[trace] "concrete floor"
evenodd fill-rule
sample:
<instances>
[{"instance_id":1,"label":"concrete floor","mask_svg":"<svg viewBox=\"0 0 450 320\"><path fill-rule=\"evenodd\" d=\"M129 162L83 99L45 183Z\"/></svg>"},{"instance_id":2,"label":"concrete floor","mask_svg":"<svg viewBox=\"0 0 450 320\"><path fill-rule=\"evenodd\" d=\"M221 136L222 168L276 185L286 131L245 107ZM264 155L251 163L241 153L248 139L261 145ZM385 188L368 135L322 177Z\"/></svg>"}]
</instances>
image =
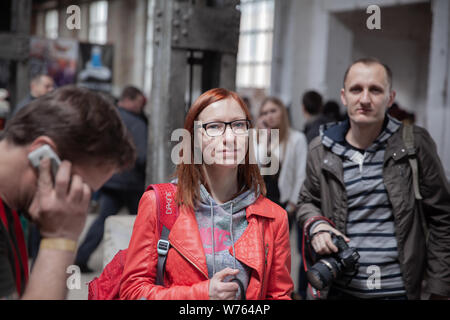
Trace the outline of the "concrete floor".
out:
<instances>
[{"instance_id":1,"label":"concrete floor","mask_svg":"<svg viewBox=\"0 0 450 320\"><path fill-rule=\"evenodd\" d=\"M100 245L92 255L89 261L88 265L91 269L96 270L94 273L85 274L81 274L81 288L68 290L67 300L86 300L88 297L88 284L91 280L100 275L103 267L103 242ZM297 250L297 240L296 233L291 232L290 236L291 244L291 276L293 280L295 288L297 288L298 276L298 270L300 262L300 256ZM94 220L96 216L95 214L89 214L88 217L87 222L82 234L81 233L80 240L82 241L87 231L87 230ZM126 212L120 212L120 214L126 214Z\"/></svg>"},{"instance_id":2,"label":"concrete floor","mask_svg":"<svg viewBox=\"0 0 450 320\"><path fill-rule=\"evenodd\" d=\"M95 250L90 259L88 265L92 269L97 271L93 272L95 273L81 274L81 285L80 289L68 289L67 300L87 300L88 296L88 288L87 284L95 277L98 277L101 273L103 266L103 244L102 242L96 250ZM89 214L87 220L86 225L80 237L80 243L82 242L88 229L96 217L96 214Z\"/></svg>"}]
</instances>

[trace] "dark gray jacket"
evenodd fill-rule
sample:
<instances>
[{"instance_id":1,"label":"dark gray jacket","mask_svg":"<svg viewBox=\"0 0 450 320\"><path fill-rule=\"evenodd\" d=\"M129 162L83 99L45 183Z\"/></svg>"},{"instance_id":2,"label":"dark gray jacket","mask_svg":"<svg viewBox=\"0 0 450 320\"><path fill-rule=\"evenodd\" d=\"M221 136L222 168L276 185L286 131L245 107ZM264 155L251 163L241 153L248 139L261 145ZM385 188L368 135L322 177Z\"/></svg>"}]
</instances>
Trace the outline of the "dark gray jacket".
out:
<instances>
[{"instance_id":1,"label":"dark gray jacket","mask_svg":"<svg viewBox=\"0 0 450 320\"><path fill-rule=\"evenodd\" d=\"M430 293L446 296L450 296L450 186L447 180L433 140L425 129L414 126L414 137L419 166L420 191L423 198L422 202L423 210L429 229L429 239L426 243L418 207L414 195L412 173L402 135L403 126L387 140L384 162L383 178L392 206L395 224L400 265L408 299L420 299L421 284L426 273L427 285L425 290ZM340 232L346 233L347 209L347 203L345 187L343 181L343 172L342 159L323 146L319 136L311 142L309 149L306 172L306 179L300 193L299 208L297 217L301 226L312 217L324 216L332 220Z\"/></svg>"},{"instance_id":2,"label":"dark gray jacket","mask_svg":"<svg viewBox=\"0 0 450 320\"><path fill-rule=\"evenodd\" d=\"M27 95L27 96L20 101L19 102L14 109L10 114L9 118L12 118L18 111L22 109L34 100L36 99L35 97L30 94Z\"/></svg>"},{"instance_id":3,"label":"dark gray jacket","mask_svg":"<svg viewBox=\"0 0 450 320\"><path fill-rule=\"evenodd\" d=\"M142 114L136 114L119 107L118 110L122 120L131 134L136 147L137 157L135 164L133 168L114 175L107 181L103 187L115 189L135 191L143 192L145 188L145 174L146 166L147 144L147 118Z\"/></svg>"}]
</instances>

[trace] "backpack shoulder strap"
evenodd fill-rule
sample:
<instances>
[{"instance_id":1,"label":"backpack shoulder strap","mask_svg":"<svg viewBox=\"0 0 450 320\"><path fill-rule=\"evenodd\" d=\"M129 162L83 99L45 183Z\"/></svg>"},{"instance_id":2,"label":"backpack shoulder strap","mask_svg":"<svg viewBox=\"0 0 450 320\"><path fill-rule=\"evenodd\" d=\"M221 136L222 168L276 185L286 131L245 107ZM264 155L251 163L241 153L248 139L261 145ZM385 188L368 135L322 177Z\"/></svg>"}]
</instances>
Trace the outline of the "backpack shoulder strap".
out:
<instances>
[{"instance_id":1,"label":"backpack shoulder strap","mask_svg":"<svg viewBox=\"0 0 450 320\"><path fill-rule=\"evenodd\" d=\"M419 177L418 164L416 154L416 150L414 145L414 141L413 126L408 124L403 124L403 130L402 134L404 143L407 150L409 162L412 170L413 178L413 187L416 200L422 200L422 197L420 193L419 182Z\"/></svg>"},{"instance_id":2,"label":"backpack shoulder strap","mask_svg":"<svg viewBox=\"0 0 450 320\"><path fill-rule=\"evenodd\" d=\"M171 183L165 183L161 184L153 184L147 187L147 191L151 189L155 191L157 206L158 230L161 235L165 226L169 231L175 222L178 215L178 208L176 204L175 196L176 192L176 186Z\"/></svg>"},{"instance_id":3,"label":"backpack shoulder strap","mask_svg":"<svg viewBox=\"0 0 450 320\"><path fill-rule=\"evenodd\" d=\"M425 236L426 241L428 243L429 231L426 219L423 210L421 200L423 199L420 193L419 184L419 174L417 157L416 150L414 144L413 125L405 124L403 127L403 140L408 153L408 157L412 171L413 177L413 185L415 197L416 201L417 199L419 217L422 225Z\"/></svg>"},{"instance_id":4,"label":"backpack shoulder strap","mask_svg":"<svg viewBox=\"0 0 450 320\"><path fill-rule=\"evenodd\" d=\"M157 207L158 230L160 238L157 244L158 259L157 268L156 285L164 285L164 271L167 254L170 247L170 243L168 239L170 231L178 216L178 208L175 201L176 187L173 183L165 183L163 184L153 184L148 187L147 191L152 189L155 191Z\"/></svg>"}]
</instances>

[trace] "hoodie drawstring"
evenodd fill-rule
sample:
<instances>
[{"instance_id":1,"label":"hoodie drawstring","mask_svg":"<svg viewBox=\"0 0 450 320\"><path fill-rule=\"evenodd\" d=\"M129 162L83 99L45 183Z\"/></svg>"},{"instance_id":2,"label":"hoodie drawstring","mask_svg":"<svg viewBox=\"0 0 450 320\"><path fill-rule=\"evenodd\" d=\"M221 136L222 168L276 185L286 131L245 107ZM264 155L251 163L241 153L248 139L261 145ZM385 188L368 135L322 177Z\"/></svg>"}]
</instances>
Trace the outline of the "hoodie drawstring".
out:
<instances>
[{"instance_id":1,"label":"hoodie drawstring","mask_svg":"<svg viewBox=\"0 0 450 320\"><path fill-rule=\"evenodd\" d=\"M214 210L213 205L211 199L210 200L210 208L211 230L212 245L213 257L213 277L216 272L215 259L215 252L214 229ZM233 255L233 269L237 269L236 253L235 248L234 238L233 231L233 208L234 202L231 202L230 229L230 235L232 244L233 252L232 257ZM241 299L245 300L245 296L246 296L242 282L236 277L235 277L230 281L234 281L239 284L239 289L237 293L237 297L241 296Z\"/></svg>"},{"instance_id":2,"label":"hoodie drawstring","mask_svg":"<svg viewBox=\"0 0 450 320\"><path fill-rule=\"evenodd\" d=\"M210 207L211 227L211 238L212 242L213 262L213 276L216 272L215 267L215 249L214 226L215 228L214 219L214 211L212 202L210 199ZM234 239L233 232L233 207L234 203L232 202L231 201L231 205L230 226L230 231L231 239L233 250L233 268L236 269L236 255Z\"/></svg>"},{"instance_id":3,"label":"hoodie drawstring","mask_svg":"<svg viewBox=\"0 0 450 320\"><path fill-rule=\"evenodd\" d=\"M233 232L233 202L231 202L231 213L230 220L231 218L230 225L230 229L231 239L233 250L233 258L234 256L233 268L236 269L236 255L234 239Z\"/></svg>"},{"instance_id":4,"label":"hoodie drawstring","mask_svg":"<svg viewBox=\"0 0 450 320\"><path fill-rule=\"evenodd\" d=\"M211 231L212 243L213 261L213 277L215 273L215 247L214 230L214 211L211 199L210 200L210 204L211 222Z\"/></svg>"}]
</instances>

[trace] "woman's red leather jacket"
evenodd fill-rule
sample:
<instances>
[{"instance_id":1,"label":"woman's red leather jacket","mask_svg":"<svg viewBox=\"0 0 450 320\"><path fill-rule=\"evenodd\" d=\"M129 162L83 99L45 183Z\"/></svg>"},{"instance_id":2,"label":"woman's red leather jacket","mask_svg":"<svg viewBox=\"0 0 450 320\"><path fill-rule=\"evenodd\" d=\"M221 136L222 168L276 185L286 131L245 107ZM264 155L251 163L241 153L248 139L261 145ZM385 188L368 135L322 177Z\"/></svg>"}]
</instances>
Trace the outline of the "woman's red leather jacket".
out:
<instances>
[{"instance_id":1,"label":"woman's red leather jacket","mask_svg":"<svg viewBox=\"0 0 450 320\"><path fill-rule=\"evenodd\" d=\"M156 199L154 191L147 191L142 197L129 246L121 282L120 293L120 299L152 299L161 300L165 299L182 300L186 299L205 300L209 299L209 282L207 264L194 211L181 206L178 217L170 232L169 239L171 246L167 256L164 277L164 286L155 285L158 255L156 246L159 239L157 224ZM247 207L246 214L248 225L241 237L235 242L236 258L252 269L246 293L246 299L289 299L293 288L293 284L290 274L291 260L288 221L286 212L280 207L261 195L253 204Z\"/></svg>"}]
</instances>

